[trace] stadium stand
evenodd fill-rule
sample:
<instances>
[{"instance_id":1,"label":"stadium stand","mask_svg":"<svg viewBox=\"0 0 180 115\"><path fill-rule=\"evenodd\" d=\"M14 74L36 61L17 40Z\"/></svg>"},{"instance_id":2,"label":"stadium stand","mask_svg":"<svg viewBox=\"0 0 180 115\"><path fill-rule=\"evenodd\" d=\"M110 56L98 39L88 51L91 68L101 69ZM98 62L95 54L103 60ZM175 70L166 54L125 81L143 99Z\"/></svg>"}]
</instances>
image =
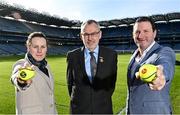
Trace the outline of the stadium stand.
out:
<instances>
[{"instance_id":1,"label":"stadium stand","mask_svg":"<svg viewBox=\"0 0 180 115\"><path fill-rule=\"evenodd\" d=\"M32 31L28 29L30 28L28 28L20 21L9 18L9 19L4 18L0 18L0 22L1 28L2 29L5 31L11 31L9 32L13 31L11 32L24 33Z\"/></svg>"},{"instance_id":2,"label":"stadium stand","mask_svg":"<svg viewBox=\"0 0 180 115\"><path fill-rule=\"evenodd\" d=\"M21 8L6 4L0 2L0 55L20 55L26 52L25 42L27 38L28 34L34 31L40 31L46 34L48 38L49 43L49 47L48 54L56 55L61 54L66 54L70 50L74 49L82 45L79 34L80 30L81 21L69 20L56 17ZM105 21L99 21L100 25L102 29L102 38L99 44L107 46L121 53L132 52L136 47L132 38L132 26L138 16L134 18L117 19ZM180 12L173 12L175 13L162 14L154 15L150 16L156 23L158 30L158 34L156 40L161 44L173 48L176 52L180 52ZM13 13L17 13L19 15L16 17L14 17Z\"/></svg>"}]
</instances>

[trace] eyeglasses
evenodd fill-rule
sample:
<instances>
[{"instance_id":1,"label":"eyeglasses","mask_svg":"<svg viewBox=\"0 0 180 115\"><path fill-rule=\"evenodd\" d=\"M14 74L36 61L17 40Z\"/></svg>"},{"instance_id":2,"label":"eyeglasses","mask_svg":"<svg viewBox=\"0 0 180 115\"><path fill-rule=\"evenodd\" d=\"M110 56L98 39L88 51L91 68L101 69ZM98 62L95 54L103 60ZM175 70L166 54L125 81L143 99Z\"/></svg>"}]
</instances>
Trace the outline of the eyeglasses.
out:
<instances>
[{"instance_id":1,"label":"eyeglasses","mask_svg":"<svg viewBox=\"0 0 180 115\"><path fill-rule=\"evenodd\" d=\"M101 32L99 31L97 32L90 33L86 33L80 34L86 38L91 37L89 36L93 37L97 37L97 35Z\"/></svg>"}]
</instances>

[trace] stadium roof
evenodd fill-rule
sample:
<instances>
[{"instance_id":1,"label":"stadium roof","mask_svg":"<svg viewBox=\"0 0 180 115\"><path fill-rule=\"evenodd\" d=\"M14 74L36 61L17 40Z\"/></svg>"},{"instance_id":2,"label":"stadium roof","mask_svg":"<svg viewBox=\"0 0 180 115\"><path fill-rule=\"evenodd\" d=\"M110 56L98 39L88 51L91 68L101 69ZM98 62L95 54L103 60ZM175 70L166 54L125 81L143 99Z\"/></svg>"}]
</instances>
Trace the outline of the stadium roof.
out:
<instances>
[{"instance_id":1,"label":"stadium roof","mask_svg":"<svg viewBox=\"0 0 180 115\"><path fill-rule=\"evenodd\" d=\"M52 16L47 13L40 13L38 12L34 9L29 10L22 8L24 7L18 6L14 6L4 3L0 2L0 16L8 16L13 17L13 13L19 13L22 19L29 21L37 22L40 23L44 23L48 25L50 25L65 26L70 27L75 26L80 23L82 22L75 20L70 20L63 18L61 18L57 16Z\"/></svg>"},{"instance_id":2,"label":"stadium roof","mask_svg":"<svg viewBox=\"0 0 180 115\"><path fill-rule=\"evenodd\" d=\"M127 26L133 24L138 17L134 17L136 18L128 18L120 19L116 19L105 21L101 21L99 22L101 26L108 27L112 26L112 25L116 26L127 25ZM175 13L160 14L149 16L151 18L156 22L162 21L167 22L169 22L173 20L179 20L180 22L180 12L173 12Z\"/></svg>"},{"instance_id":3,"label":"stadium roof","mask_svg":"<svg viewBox=\"0 0 180 115\"><path fill-rule=\"evenodd\" d=\"M19 13L20 17L25 20L40 23L44 23L48 25L55 25L61 27L80 27L80 26L82 22L78 20L69 20L66 18L61 18L57 16L52 16L47 13L40 13L38 12L34 9L29 10L22 8L24 7L18 6L14 6L1 2L0 3L0 16L8 16L13 17L13 13ZM138 17L134 17L134 18L115 19L104 21L99 21L100 26L105 27L113 27L113 26L117 27L122 25L126 25L128 26L134 23L135 21ZM174 20L180 20L180 12L173 12L175 13L159 14L150 16L155 22L162 21L168 22Z\"/></svg>"}]
</instances>

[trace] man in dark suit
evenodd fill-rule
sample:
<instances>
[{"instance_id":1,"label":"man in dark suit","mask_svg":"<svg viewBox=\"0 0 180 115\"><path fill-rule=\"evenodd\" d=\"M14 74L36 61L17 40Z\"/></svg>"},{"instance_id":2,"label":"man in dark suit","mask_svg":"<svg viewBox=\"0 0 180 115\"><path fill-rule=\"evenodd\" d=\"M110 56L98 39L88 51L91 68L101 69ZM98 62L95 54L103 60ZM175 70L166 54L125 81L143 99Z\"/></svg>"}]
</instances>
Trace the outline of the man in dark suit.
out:
<instances>
[{"instance_id":1,"label":"man in dark suit","mask_svg":"<svg viewBox=\"0 0 180 115\"><path fill-rule=\"evenodd\" d=\"M68 53L67 58L67 80L69 95L71 100L70 101L70 110L71 114L111 114L113 113L112 106L112 100L111 98L115 88L116 77L117 73L117 53L111 49L103 47L98 45L102 34L99 24L94 20L88 20L81 25L81 40L83 41L84 47L79 48L72 51Z\"/></svg>"},{"instance_id":2,"label":"man in dark suit","mask_svg":"<svg viewBox=\"0 0 180 115\"><path fill-rule=\"evenodd\" d=\"M128 84L128 94L127 113L130 114L172 114L172 111L170 102L170 98L169 94L171 82L173 78L174 74L175 60L175 55L174 51L170 48L168 47L164 47L160 45L156 42L154 40L156 36L156 30L154 22L149 18L147 17L141 17L136 20L136 21L133 28L133 37L135 42L138 47L138 48L134 53L131 58L130 61L128 68L127 78ZM140 80L138 74L135 73L137 73L139 69L143 64L152 64L157 66L157 68L156 79L149 83L144 82Z\"/></svg>"}]
</instances>

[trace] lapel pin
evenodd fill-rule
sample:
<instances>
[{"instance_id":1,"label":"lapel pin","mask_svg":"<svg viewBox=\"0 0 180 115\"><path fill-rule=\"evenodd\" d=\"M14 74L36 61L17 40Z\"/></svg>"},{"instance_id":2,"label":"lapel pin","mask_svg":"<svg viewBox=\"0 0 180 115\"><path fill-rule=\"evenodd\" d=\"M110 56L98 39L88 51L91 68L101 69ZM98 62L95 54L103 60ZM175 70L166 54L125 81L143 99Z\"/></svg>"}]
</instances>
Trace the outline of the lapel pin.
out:
<instances>
[{"instance_id":1,"label":"lapel pin","mask_svg":"<svg viewBox=\"0 0 180 115\"><path fill-rule=\"evenodd\" d=\"M100 57L100 61L101 63L105 61L104 60L103 57Z\"/></svg>"}]
</instances>

